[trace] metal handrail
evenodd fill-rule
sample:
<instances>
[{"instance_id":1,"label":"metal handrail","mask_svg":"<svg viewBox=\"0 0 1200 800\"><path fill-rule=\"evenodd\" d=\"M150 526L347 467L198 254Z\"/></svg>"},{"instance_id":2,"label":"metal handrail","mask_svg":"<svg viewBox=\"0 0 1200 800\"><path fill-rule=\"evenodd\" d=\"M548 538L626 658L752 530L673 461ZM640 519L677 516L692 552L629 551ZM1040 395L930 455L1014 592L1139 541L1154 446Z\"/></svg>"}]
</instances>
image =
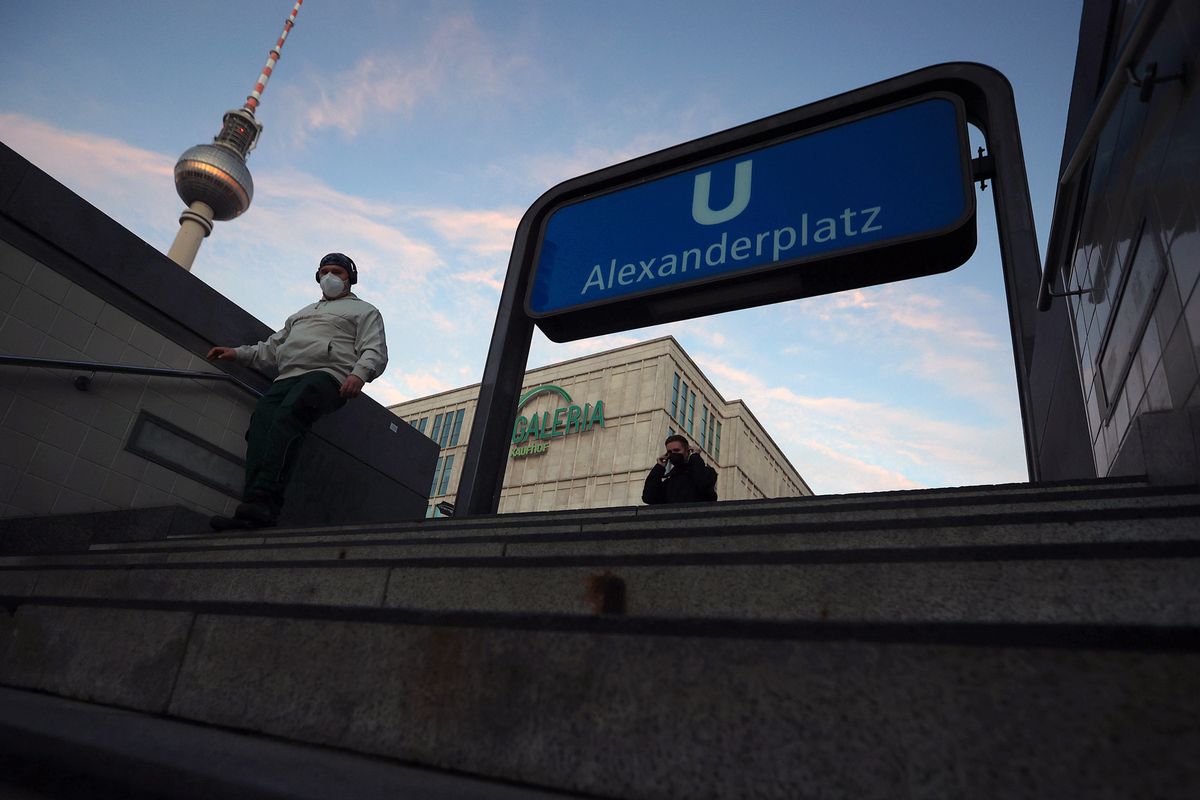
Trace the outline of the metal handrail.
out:
<instances>
[{"instance_id":1,"label":"metal handrail","mask_svg":"<svg viewBox=\"0 0 1200 800\"><path fill-rule=\"evenodd\" d=\"M1122 95L1129 85L1142 85L1133 76L1132 68L1146 46L1170 4L1170 0L1149 0L1148 4L1143 8L1117 59L1107 82L1078 142L1059 179L1053 218L1058 220L1068 204L1073 204L1074 183L1084 165L1092 158L1100 135ZM1048 311L1053 297L1064 296L1052 291L1051 287L1063 267L1063 244L1059 232L1061 224L1052 229L1042 276L1037 305L1039 311ZM1152 76L1148 79L1153 83L1175 78L1156 78Z\"/></svg>"},{"instance_id":2,"label":"metal handrail","mask_svg":"<svg viewBox=\"0 0 1200 800\"><path fill-rule=\"evenodd\" d=\"M262 396L263 392L232 375L222 372L213 373L207 372L143 366L17 356L0 355L0 366L21 366L42 368L145 375L156 377L183 378L229 381L246 391L256 396ZM77 376L74 383L75 387L82 391L86 391L91 378L84 376Z\"/></svg>"}]
</instances>

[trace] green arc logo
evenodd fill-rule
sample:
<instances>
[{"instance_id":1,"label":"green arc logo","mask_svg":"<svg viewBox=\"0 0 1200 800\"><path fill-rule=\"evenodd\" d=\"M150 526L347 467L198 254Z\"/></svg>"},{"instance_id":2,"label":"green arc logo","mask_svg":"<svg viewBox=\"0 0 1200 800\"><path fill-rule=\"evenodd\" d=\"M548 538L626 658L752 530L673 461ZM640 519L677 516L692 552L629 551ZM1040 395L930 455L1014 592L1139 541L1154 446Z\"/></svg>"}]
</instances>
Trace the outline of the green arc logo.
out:
<instances>
[{"instance_id":1,"label":"green arc logo","mask_svg":"<svg viewBox=\"0 0 1200 800\"><path fill-rule=\"evenodd\" d=\"M573 402L569 394L563 388L553 385L544 385L530 390L520 397L518 404L517 409L521 408L530 400L534 397L543 393L554 393L560 396L569 404Z\"/></svg>"}]
</instances>

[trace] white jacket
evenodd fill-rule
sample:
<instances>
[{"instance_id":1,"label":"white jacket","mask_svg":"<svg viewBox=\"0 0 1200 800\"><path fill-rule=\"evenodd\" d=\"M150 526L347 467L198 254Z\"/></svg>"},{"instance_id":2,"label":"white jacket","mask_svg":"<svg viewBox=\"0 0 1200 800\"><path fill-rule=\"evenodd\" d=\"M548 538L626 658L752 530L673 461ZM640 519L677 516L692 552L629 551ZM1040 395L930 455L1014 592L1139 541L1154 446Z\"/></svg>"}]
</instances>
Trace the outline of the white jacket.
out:
<instances>
[{"instance_id":1,"label":"white jacket","mask_svg":"<svg viewBox=\"0 0 1200 800\"><path fill-rule=\"evenodd\" d=\"M302 309L288 318L283 328L261 343L235 347L237 362L261 370L278 369L277 379L292 378L312 371L325 371L341 382L352 373L367 383L382 374L388 362L383 318L375 307L351 293L335 300L324 299Z\"/></svg>"}]
</instances>

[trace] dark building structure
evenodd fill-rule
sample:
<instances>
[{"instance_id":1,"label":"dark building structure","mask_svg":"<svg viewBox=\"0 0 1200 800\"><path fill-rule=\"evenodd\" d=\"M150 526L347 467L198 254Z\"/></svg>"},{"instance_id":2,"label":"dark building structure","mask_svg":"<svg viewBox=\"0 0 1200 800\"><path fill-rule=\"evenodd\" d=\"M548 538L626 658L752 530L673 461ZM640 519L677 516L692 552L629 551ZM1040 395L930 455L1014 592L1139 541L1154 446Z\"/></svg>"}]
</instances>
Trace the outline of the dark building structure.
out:
<instances>
[{"instance_id":1,"label":"dark building structure","mask_svg":"<svg viewBox=\"0 0 1200 800\"><path fill-rule=\"evenodd\" d=\"M1062 164L1039 304L1048 314L1037 344L1044 368L1033 373L1044 397L1065 398L1043 428L1042 449L1052 459L1075 453L1070 471L1079 472L1080 427L1098 477L1145 474L1155 482L1193 482L1200 479L1200 294L1200 76L1200 4L1186 0L1087 0L1084 5ZM1049 367L1053 354L1070 341L1075 370L1064 357ZM1049 321L1061 318L1064 305L1071 321L1065 338ZM1070 401L1077 388L1083 399Z\"/></svg>"}]
</instances>

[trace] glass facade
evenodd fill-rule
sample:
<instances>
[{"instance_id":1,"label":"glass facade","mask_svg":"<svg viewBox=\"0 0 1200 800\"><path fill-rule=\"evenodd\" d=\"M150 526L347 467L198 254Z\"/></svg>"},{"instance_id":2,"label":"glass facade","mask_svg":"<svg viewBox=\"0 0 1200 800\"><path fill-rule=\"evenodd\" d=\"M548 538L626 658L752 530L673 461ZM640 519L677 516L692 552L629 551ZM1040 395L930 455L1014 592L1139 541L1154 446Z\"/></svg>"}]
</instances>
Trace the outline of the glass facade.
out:
<instances>
[{"instance_id":1,"label":"glass facade","mask_svg":"<svg viewBox=\"0 0 1200 800\"><path fill-rule=\"evenodd\" d=\"M1065 228L1068 250L1060 286L1082 294L1053 301L1068 304L1091 447L1098 476L1141 472L1144 442L1125 448L1140 415L1161 412L1180 412L1200 404L1200 185L1200 93L1192 81L1163 81L1146 92L1129 83L1106 119L1075 191L1076 214L1054 219L1054 226ZM1138 60L1138 70L1155 61L1161 75L1193 60L1195 43L1200 41L1200 2L1174 2L1160 20ZM1106 43L1101 36L1091 45L1103 53L1104 63L1094 78L1103 87L1141 3L1125 3L1108 22ZM1096 92L1072 98L1072 123L1081 126L1095 112Z\"/></svg>"}]
</instances>

